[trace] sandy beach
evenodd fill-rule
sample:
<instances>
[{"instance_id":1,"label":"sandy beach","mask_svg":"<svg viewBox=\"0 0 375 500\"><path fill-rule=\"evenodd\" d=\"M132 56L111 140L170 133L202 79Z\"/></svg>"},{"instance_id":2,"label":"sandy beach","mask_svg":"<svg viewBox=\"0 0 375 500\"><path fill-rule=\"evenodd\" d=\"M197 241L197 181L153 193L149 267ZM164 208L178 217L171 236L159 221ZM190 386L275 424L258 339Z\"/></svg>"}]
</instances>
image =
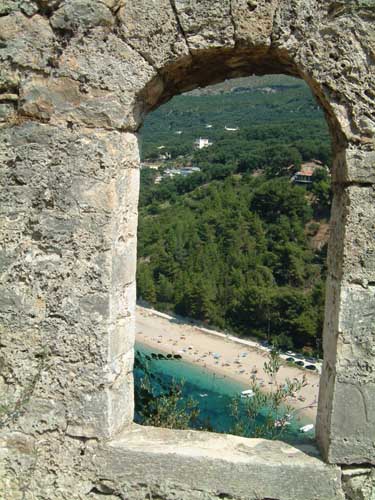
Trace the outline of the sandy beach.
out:
<instances>
[{"instance_id":1,"label":"sandy beach","mask_svg":"<svg viewBox=\"0 0 375 500\"><path fill-rule=\"evenodd\" d=\"M206 329L189 323L179 318L172 317L137 305L136 318L136 341L149 347L173 354L180 354L184 360L204 367L209 370L221 375L241 382L250 386L252 376L256 377L257 381L266 392L272 390L272 385L269 378L264 371L264 363L269 359L267 351L254 341L245 341L231 337L219 332L210 332ZM288 402L296 411L297 415L315 423L316 416L319 380L319 374L285 364L280 369L277 378L277 383L282 383L287 378L291 380L295 378L301 379L305 373L308 384L299 391L295 398L290 398Z\"/></svg>"}]
</instances>

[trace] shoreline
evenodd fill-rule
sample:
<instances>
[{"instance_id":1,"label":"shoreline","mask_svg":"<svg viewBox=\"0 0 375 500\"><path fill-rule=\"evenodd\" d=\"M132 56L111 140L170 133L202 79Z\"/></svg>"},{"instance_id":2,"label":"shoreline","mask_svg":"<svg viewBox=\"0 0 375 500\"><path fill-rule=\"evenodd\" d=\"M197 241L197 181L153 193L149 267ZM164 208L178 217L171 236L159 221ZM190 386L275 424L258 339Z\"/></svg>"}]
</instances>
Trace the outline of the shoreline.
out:
<instances>
[{"instance_id":1,"label":"shoreline","mask_svg":"<svg viewBox=\"0 0 375 500\"><path fill-rule=\"evenodd\" d=\"M199 366L211 372L240 383L245 387L250 387L251 381L253 375L266 393L273 388L264 370L264 362L268 360L268 351L254 341L246 341L221 332L216 332L169 315L145 307L137 306L136 311L136 341L150 348L154 348L167 354L181 354L183 361ZM296 416L315 424L319 381L319 374L288 365L282 364L277 377L278 382L295 378L300 380L305 373L308 384L299 391L297 397L289 400L287 404L299 414Z\"/></svg>"}]
</instances>

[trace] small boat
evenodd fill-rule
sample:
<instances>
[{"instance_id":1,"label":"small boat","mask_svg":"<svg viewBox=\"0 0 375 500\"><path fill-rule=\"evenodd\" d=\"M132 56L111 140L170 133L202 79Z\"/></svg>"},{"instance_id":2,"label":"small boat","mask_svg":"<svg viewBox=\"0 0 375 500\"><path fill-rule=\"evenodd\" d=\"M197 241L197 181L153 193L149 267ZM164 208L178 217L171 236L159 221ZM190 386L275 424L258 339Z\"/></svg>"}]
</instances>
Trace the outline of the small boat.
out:
<instances>
[{"instance_id":1,"label":"small boat","mask_svg":"<svg viewBox=\"0 0 375 500\"><path fill-rule=\"evenodd\" d=\"M250 398L254 397L255 394L253 390L251 389L247 389L249 390L245 390L241 392L241 398Z\"/></svg>"},{"instance_id":2,"label":"small boat","mask_svg":"<svg viewBox=\"0 0 375 500\"><path fill-rule=\"evenodd\" d=\"M207 397L209 395L206 393L202 393L198 395L203 398L203 397Z\"/></svg>"},{"instance_id":3,"label":"small boat","mask_svg":"<svg viewBox=\"0 0 375 500\"><path fill-rule=\"evenodd\" d=\"M299 431L305 433L313 430L314 429L314 425L312 424L308 424L304 426L302 426L299 430Z\"/></svg>"}]
</instances>

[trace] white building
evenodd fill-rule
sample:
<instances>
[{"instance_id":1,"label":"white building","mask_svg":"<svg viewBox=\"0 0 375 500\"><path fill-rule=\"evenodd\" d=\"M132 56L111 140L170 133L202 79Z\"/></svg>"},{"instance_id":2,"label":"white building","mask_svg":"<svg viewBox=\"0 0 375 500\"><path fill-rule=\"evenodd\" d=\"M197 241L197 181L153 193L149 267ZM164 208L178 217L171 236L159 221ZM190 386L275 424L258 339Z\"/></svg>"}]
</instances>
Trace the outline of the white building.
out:
<instances>
[{"instance_id":1,"label":"white building","mask_svg":"<svg viewBox=\"0 0 375 500\"><path fill-rule=\"evenodd\" d=\"M200 138L195 141L195 145L197 149L202 149L210 146L213 144L208 140L210 139L204 138Z\"/></svg>"}]
</instances>

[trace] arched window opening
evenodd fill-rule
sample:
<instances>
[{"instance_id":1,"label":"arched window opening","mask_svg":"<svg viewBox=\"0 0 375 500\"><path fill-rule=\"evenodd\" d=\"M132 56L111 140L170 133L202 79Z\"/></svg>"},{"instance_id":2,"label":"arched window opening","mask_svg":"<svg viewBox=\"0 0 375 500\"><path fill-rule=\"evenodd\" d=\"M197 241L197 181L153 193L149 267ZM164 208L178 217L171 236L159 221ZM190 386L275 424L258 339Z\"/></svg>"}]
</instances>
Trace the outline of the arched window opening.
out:
<instances>
[{"instance_id":1,"label":"arched window opening","mask_svg":"<svg viewBox=\"0 0 375 500\"><path fill-rule=\"evenodd\" d=\"M156 425L181 428L188 427L235 433L249 437L272 437L294 442L313 438L321 367L326 261L331 197L330 182L331 150L328 128L322 111L304 81L283 75L246 77L195 90L174 98L148 116L141 132L141 181L138 241L136 350L136 421Z\"/></svg>"}]
</instances>

